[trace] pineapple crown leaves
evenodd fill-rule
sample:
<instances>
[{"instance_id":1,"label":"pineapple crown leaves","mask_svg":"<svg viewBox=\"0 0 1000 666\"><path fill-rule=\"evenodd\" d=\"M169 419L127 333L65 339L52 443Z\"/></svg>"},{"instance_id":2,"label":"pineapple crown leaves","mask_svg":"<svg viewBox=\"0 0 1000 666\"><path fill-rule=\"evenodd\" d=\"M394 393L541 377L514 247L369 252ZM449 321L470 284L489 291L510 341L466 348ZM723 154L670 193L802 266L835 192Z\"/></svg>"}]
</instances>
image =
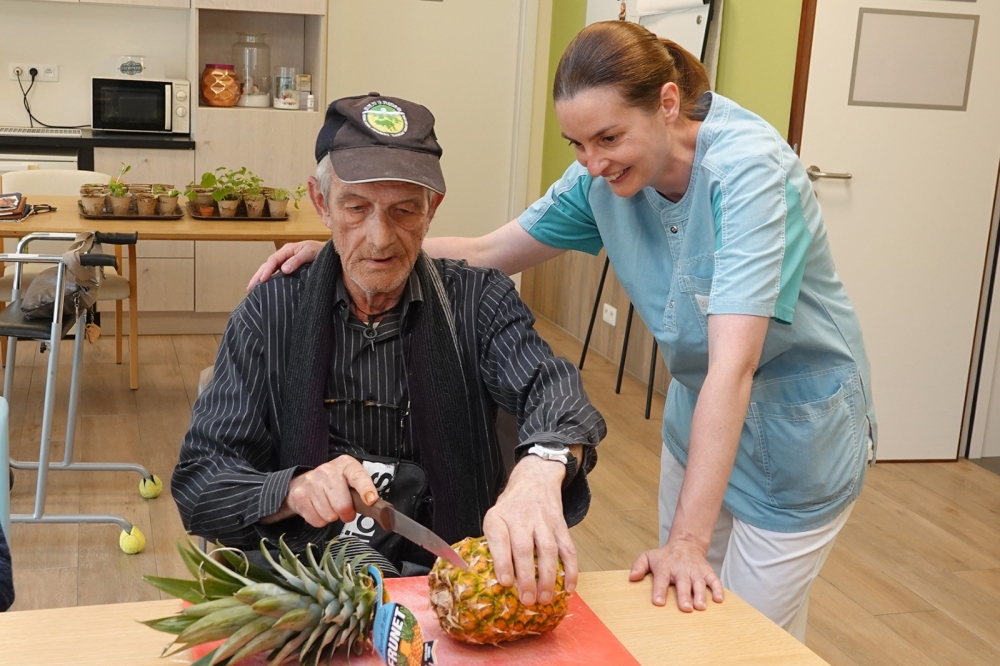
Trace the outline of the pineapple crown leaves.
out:
<instances>
[{"instance_id":1,"label":"pineapple crown leaves","mask_svg":"<svg viewBox=\"0 0 1000 666\"><path fill-rule=\"evenodd\" d=\"M335 557L333 551L342 542L338 537L328 543L318 561L313 545L306 546L305 565L288 547L283 538L279 539L279 562L275 562L263 540L260 547L277 574L251 564L242 550L219 546L210 556L188 538L186 544L178 542L178 551L195 580L184 580L147 576L146 580L159 589L193 604L174 616L142 622L154 629L175 635L175 639L163 652L167 655L207 642L223 640L222 644L197 662L195 666L233 666L251 655L268 652L269 664L277 666L295 657L306 666L328 662L339 647L346 645L346 651L360 654L373 621L376 588L368 572L359 572L368 555L361 555L347 561L348 544L343 543Z\"/></svg>"}]
</instances>

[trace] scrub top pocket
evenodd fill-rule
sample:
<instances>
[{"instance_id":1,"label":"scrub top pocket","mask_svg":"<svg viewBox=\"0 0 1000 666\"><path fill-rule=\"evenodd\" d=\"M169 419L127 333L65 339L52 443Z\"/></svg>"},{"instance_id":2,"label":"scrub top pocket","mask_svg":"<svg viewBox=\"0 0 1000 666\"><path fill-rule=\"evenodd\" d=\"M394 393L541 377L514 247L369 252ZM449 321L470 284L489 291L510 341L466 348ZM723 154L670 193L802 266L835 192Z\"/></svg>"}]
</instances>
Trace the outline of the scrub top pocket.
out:
<instances>
[{"instance_id":1,"label":"scrub top pocket","mask_svg":"<svg viewBox=\"0 0 1000 666\"><path fill-rule=\"evenodd\" d=\"M812 509L832 503L852 493L862 473L863 463L859 462L866 447L861 446L856 401L860 386L853 376L838 384L833 393L821 399L804 402L781 402L751 401L750 410L754 424L756 442L766 481L767 496L773 505L780 509Z\"/></svg>"}]
</instances>

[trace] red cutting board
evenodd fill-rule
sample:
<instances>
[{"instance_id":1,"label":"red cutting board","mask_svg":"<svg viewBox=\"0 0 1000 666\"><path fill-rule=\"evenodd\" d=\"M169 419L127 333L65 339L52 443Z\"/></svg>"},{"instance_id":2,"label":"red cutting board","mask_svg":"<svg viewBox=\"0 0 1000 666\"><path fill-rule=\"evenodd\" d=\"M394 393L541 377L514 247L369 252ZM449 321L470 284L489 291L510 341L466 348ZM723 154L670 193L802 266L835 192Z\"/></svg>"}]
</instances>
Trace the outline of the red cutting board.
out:
<instances>
[{"instance_id":1,"label":"red cutting board","mask_svg":"<svg viewBox=\"0 0 1000 666\"><path fill-rule=\"evenodd\" d=\"M498 646L464 644L447 637L440 628L435 611L429 606L427 578L421 577L387 579L385 583L391 600L408 608L419 621L425 640L437 639L436 662L442 666L487 666L517 664L521 666L582 666L589 665L638 666L638 662L625 648L582 599L577 594L571 597L567 616L557 629L549 633L502 644ZM351 666L380 666L384 664L373 650L360 656L351 656ZM218 644L196 648L193 652L198 658ZM334 659L334 663L346 663L346 655L341 651ZM265 664L266 659L244 661L247 666Z\"/></svg>"}]
</instances>

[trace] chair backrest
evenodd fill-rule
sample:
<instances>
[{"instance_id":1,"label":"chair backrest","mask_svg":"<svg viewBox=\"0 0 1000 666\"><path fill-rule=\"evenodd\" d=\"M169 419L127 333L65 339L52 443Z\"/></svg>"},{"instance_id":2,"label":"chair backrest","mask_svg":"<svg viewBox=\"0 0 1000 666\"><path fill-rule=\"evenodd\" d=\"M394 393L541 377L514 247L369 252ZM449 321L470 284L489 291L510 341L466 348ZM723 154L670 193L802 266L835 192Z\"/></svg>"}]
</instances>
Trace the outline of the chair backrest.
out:
<instances>
[{"instance_id":1,"label":"chair backrest","mask_svg":"<svg viewBox=\"0 0 1000 666\"><path fill-rule=\"evenodd\" d=\"M32 170L8 172L2 175L2 192L19 192L25 195L60 195L73 196L78 195L81 186L90 183L107 183L111 177L100 172L79 170L38 169Z\"/></svg>"}]
</instances>

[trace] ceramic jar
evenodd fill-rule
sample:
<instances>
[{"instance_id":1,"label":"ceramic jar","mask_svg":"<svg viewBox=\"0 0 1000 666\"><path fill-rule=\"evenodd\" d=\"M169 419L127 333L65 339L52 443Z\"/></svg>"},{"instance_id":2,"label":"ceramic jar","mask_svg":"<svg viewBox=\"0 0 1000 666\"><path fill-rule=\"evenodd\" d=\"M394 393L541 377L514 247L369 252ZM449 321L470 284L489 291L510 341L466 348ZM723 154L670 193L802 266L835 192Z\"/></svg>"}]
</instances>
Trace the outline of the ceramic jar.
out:
<instances>
[{"instance_id":1,"label":"ceramic jar","mask_svg":"<svg viewBox=\"0 0 1000 666\"><path fill-rule=\"evenodd\" d=\"M240 86L238 77L234 66L230 64L207 64L201 76L201 94L206 105L220 107L230 107L236 105L240 98Z\"/></svg>"}]
</instances>

